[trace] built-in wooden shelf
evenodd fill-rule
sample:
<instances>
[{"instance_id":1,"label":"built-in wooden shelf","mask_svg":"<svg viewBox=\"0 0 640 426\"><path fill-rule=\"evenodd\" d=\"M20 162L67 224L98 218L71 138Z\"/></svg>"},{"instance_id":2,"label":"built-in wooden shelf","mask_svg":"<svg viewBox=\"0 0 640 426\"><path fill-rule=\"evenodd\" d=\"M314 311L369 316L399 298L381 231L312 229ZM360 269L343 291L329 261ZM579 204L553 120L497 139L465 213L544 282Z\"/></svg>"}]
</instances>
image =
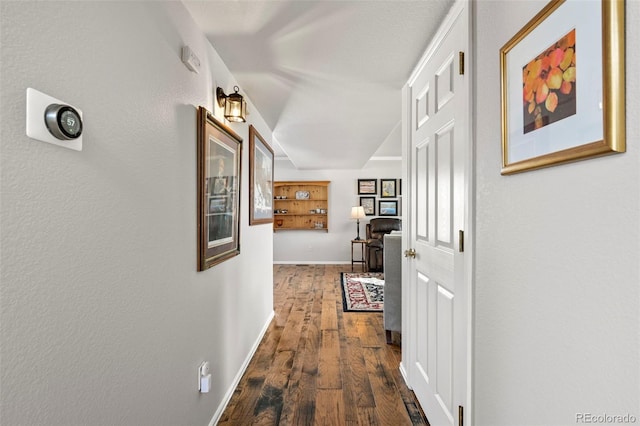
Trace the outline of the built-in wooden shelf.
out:
<instances>
[{"instance_id":1,"label":"built-in wooden shelf","mask_svg":"<svg viewBox=\"0 0 640 426\"><path fill-rule=\"evenodd\" d=\"M274 220L273 225L274 231L285 230L315 230L328 232L328 220L329 214L328 201L329 197L328 188L331 181L279 181L274 183ZM287 213L279 213L285 211Z\"/></svg>"}]
</instances>

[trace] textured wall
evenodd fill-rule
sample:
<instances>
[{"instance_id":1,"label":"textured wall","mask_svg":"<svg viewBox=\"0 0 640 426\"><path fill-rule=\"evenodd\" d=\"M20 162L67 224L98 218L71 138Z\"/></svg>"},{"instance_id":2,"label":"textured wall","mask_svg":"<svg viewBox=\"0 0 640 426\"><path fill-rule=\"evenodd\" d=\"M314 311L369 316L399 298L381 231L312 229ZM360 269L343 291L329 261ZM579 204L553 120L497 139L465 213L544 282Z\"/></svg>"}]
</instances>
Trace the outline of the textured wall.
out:
<instances>
[{"instance_id":1,"label":"textured wall","mask_svg":"<svg viewBox=\"0 0 640 426\"><path fill-rule=\"evenodd\" d=\"M0 327L2 337L0 379L0 424L5 425L200 425L209 423L272 311L272 233L269 225L248 227L248 125L232 126L246 141L243 156L241 255L204 272L196 273L196 106L213 107L213 92L217 84L229 90L234 82L227 69L179 2L22 2L0 2L2 31L1 92L1 233L2 237ZM85 116L84 151L78 152L31 140L25 136L25 88L32 87L80 107ZM213 392L200 395L197 390L197 368L204 359L212 362ZM203 64L200 74L189 72L180 61L181 45L189 43ZM268 141L272 134L252 105L250 119Z\"/></svg>"},{"instance_id":2,"label":"textured wall","mask_svg":"<svg viewBox=\"0 0 640 426\"><path fill-rule=\"evenodd\" d=\"M475 419L477 425L576 425L576 413L622 415L629 413L640 419L640 270L640 128L637 118L640 113L640 88L637 70L640 66L640 55L636 45L640 37L640 2L627 1L627 153L510 176L501 176L499 50L546 2L501 2L477 1L475 39L477 211L475 303Z\"/></svg>"},{"instance_id":3,"label":"textured wall","mask_svg":"<svg viewBox=\"0 0 640 426\"><path fill-rule=\"evenodd\" d=\"M357 233L355 220L350 219L351 207L359 205L359 197L357 189L357 179L373 178L378 179L378 195L380 191L380 178L402 178L401 161L392 161L370 161L360 170L297 170L288 162L277 160L275 170L275 180L327 180L331 181L329 188L329 232L317 231L284 231L276 232L273 238L274 262L315 263L350 263L351 257L351 247L350 240L356 237ZM366 238L365 225L370 219L366 218L360 221L360 238ZM354 256L359 256L360 247L354 246ZM378 211L379 194L376 199L376 214ZM401 196L398 203L400 209Z\"/></svg>"}]
</instances>

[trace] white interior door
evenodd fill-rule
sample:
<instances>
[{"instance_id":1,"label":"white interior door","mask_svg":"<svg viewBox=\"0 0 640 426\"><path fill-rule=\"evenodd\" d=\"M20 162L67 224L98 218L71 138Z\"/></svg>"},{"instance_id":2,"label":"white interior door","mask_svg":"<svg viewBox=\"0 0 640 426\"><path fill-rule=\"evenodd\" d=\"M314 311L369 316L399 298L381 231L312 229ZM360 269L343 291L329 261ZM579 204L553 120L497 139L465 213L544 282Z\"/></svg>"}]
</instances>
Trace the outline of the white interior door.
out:
<instances>
[{"instance_id":1,"label":"white interior door","mask_svg":"<svg viewBox=\"0 0 640 426\"><path fill-rule=\"evenodd\" d=\"M407 247L416 251L410 254L405 266L409 280L404 308L408 311L403 343L408 353L403 359L405 373L431 425L459 425L459 408L467 405L469 364L468 349L469 324L468 287L465 275L466 253L461 251L460 231L464 231L468 222L466 210L470 161L469 126L469 74L461 75L460 52L468 51L469 17L466 2L457 2L405 89L407 132L408 179L410 189L408 243Z\"/></svg>"}]
</instances>

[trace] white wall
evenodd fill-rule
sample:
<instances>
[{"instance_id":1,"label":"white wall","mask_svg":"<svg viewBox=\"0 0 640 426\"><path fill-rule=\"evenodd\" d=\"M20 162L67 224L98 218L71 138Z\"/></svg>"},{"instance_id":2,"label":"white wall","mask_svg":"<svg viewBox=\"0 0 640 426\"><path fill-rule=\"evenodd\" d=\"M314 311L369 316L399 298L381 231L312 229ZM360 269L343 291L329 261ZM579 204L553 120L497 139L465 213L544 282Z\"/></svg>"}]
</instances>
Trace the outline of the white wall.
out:
<instances>
[{"instance_id":1,"label":"white wall","mask_svg":"<svg viewBox=\"0 0 640 426\"><path fill-rule=\"evenodd\" d=\"M179 2L21 2L0 2L2 39L1 84L1 277L0 328L2 337L0 377L0 409L3 425L115 424L120 425L203 425L210 422L272 312L272 231L269 225L248 227L248 123L230 126L245 139L241 199L241 255L203 272L197 272L196 151L196 106L203 105L212 110L216 84L229 90L234 82L230 73ZM25 136L25 89L30 86L81 108L85 116L84 151L78 152L31 140ZM213 388L209 394L197 393L197 368L204 359L212 362ZM182 44L190 45L203 63L200 74L189 72L179 60ZM268 141L272 132L251 104L250 120Z\"/></svg>"},{"instance_id":2,"label":"white wall","mask_svg":"<svg viewBox=\"0 0 640 426\"><path fill-rule=\"evenodd\" d=\"M475 423L479 425L576 425L576 413L620 415L631 413L640 422L640 219L640 85L637 71L640 67L640 54L636 46L640 38L640 2L627 1L627 153L510 176L500 176L500 100L499 49L546 4L546 0L534 2L475 2L475 44L477 209L475 304Z\"/></svg>"},{"instance_id":3,"label":"white wall","mask_svg":"<svg viewBox=\"0 0 640 426\"><path fill-rule=\"evenodd\" d=\"M401 160L369 161L362 169L354 170L298 170L288 161L276 161L274 171L275 181L302 180L329 180L329 204L328 208L329 218L328 232L318 231L278 231L273 236L274 263L298 263L302 264L315 263L351 263L351 247L350 240L355 238L357 233L355 220L350 219L351 207L359 205L359 198L357 186L357 179L378 179L378 195L380 191L380 178L401 178ZM372 215L360 221L360 238L366 238L365 227ZM360 248L356 246L354 250L354 256L358 257ZM376 199L376 214L378 210L379 194Z\"/></svg>"}]
</instances>

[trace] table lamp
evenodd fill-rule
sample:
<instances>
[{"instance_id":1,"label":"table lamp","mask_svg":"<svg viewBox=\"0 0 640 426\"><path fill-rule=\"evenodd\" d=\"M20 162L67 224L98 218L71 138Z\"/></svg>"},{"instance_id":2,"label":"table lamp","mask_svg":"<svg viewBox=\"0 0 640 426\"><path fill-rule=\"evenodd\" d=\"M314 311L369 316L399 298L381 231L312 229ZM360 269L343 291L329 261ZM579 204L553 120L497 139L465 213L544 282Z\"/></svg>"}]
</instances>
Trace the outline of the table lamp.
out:
<instances>
[{"instance_id":1,"label":"table lamp","mask_svg":"<svg viewBox=\"0 0 640 426\"><path fill-rule=\"evenodd\" d=\"M352 219L356 219L357 223L357 237L354 239L357 241L361 240L359 233L359 229L360 219L366 217L363 206L355 206L357 207L352 207L351 212L351 217Z\"/></svg>"}]
</instances>

